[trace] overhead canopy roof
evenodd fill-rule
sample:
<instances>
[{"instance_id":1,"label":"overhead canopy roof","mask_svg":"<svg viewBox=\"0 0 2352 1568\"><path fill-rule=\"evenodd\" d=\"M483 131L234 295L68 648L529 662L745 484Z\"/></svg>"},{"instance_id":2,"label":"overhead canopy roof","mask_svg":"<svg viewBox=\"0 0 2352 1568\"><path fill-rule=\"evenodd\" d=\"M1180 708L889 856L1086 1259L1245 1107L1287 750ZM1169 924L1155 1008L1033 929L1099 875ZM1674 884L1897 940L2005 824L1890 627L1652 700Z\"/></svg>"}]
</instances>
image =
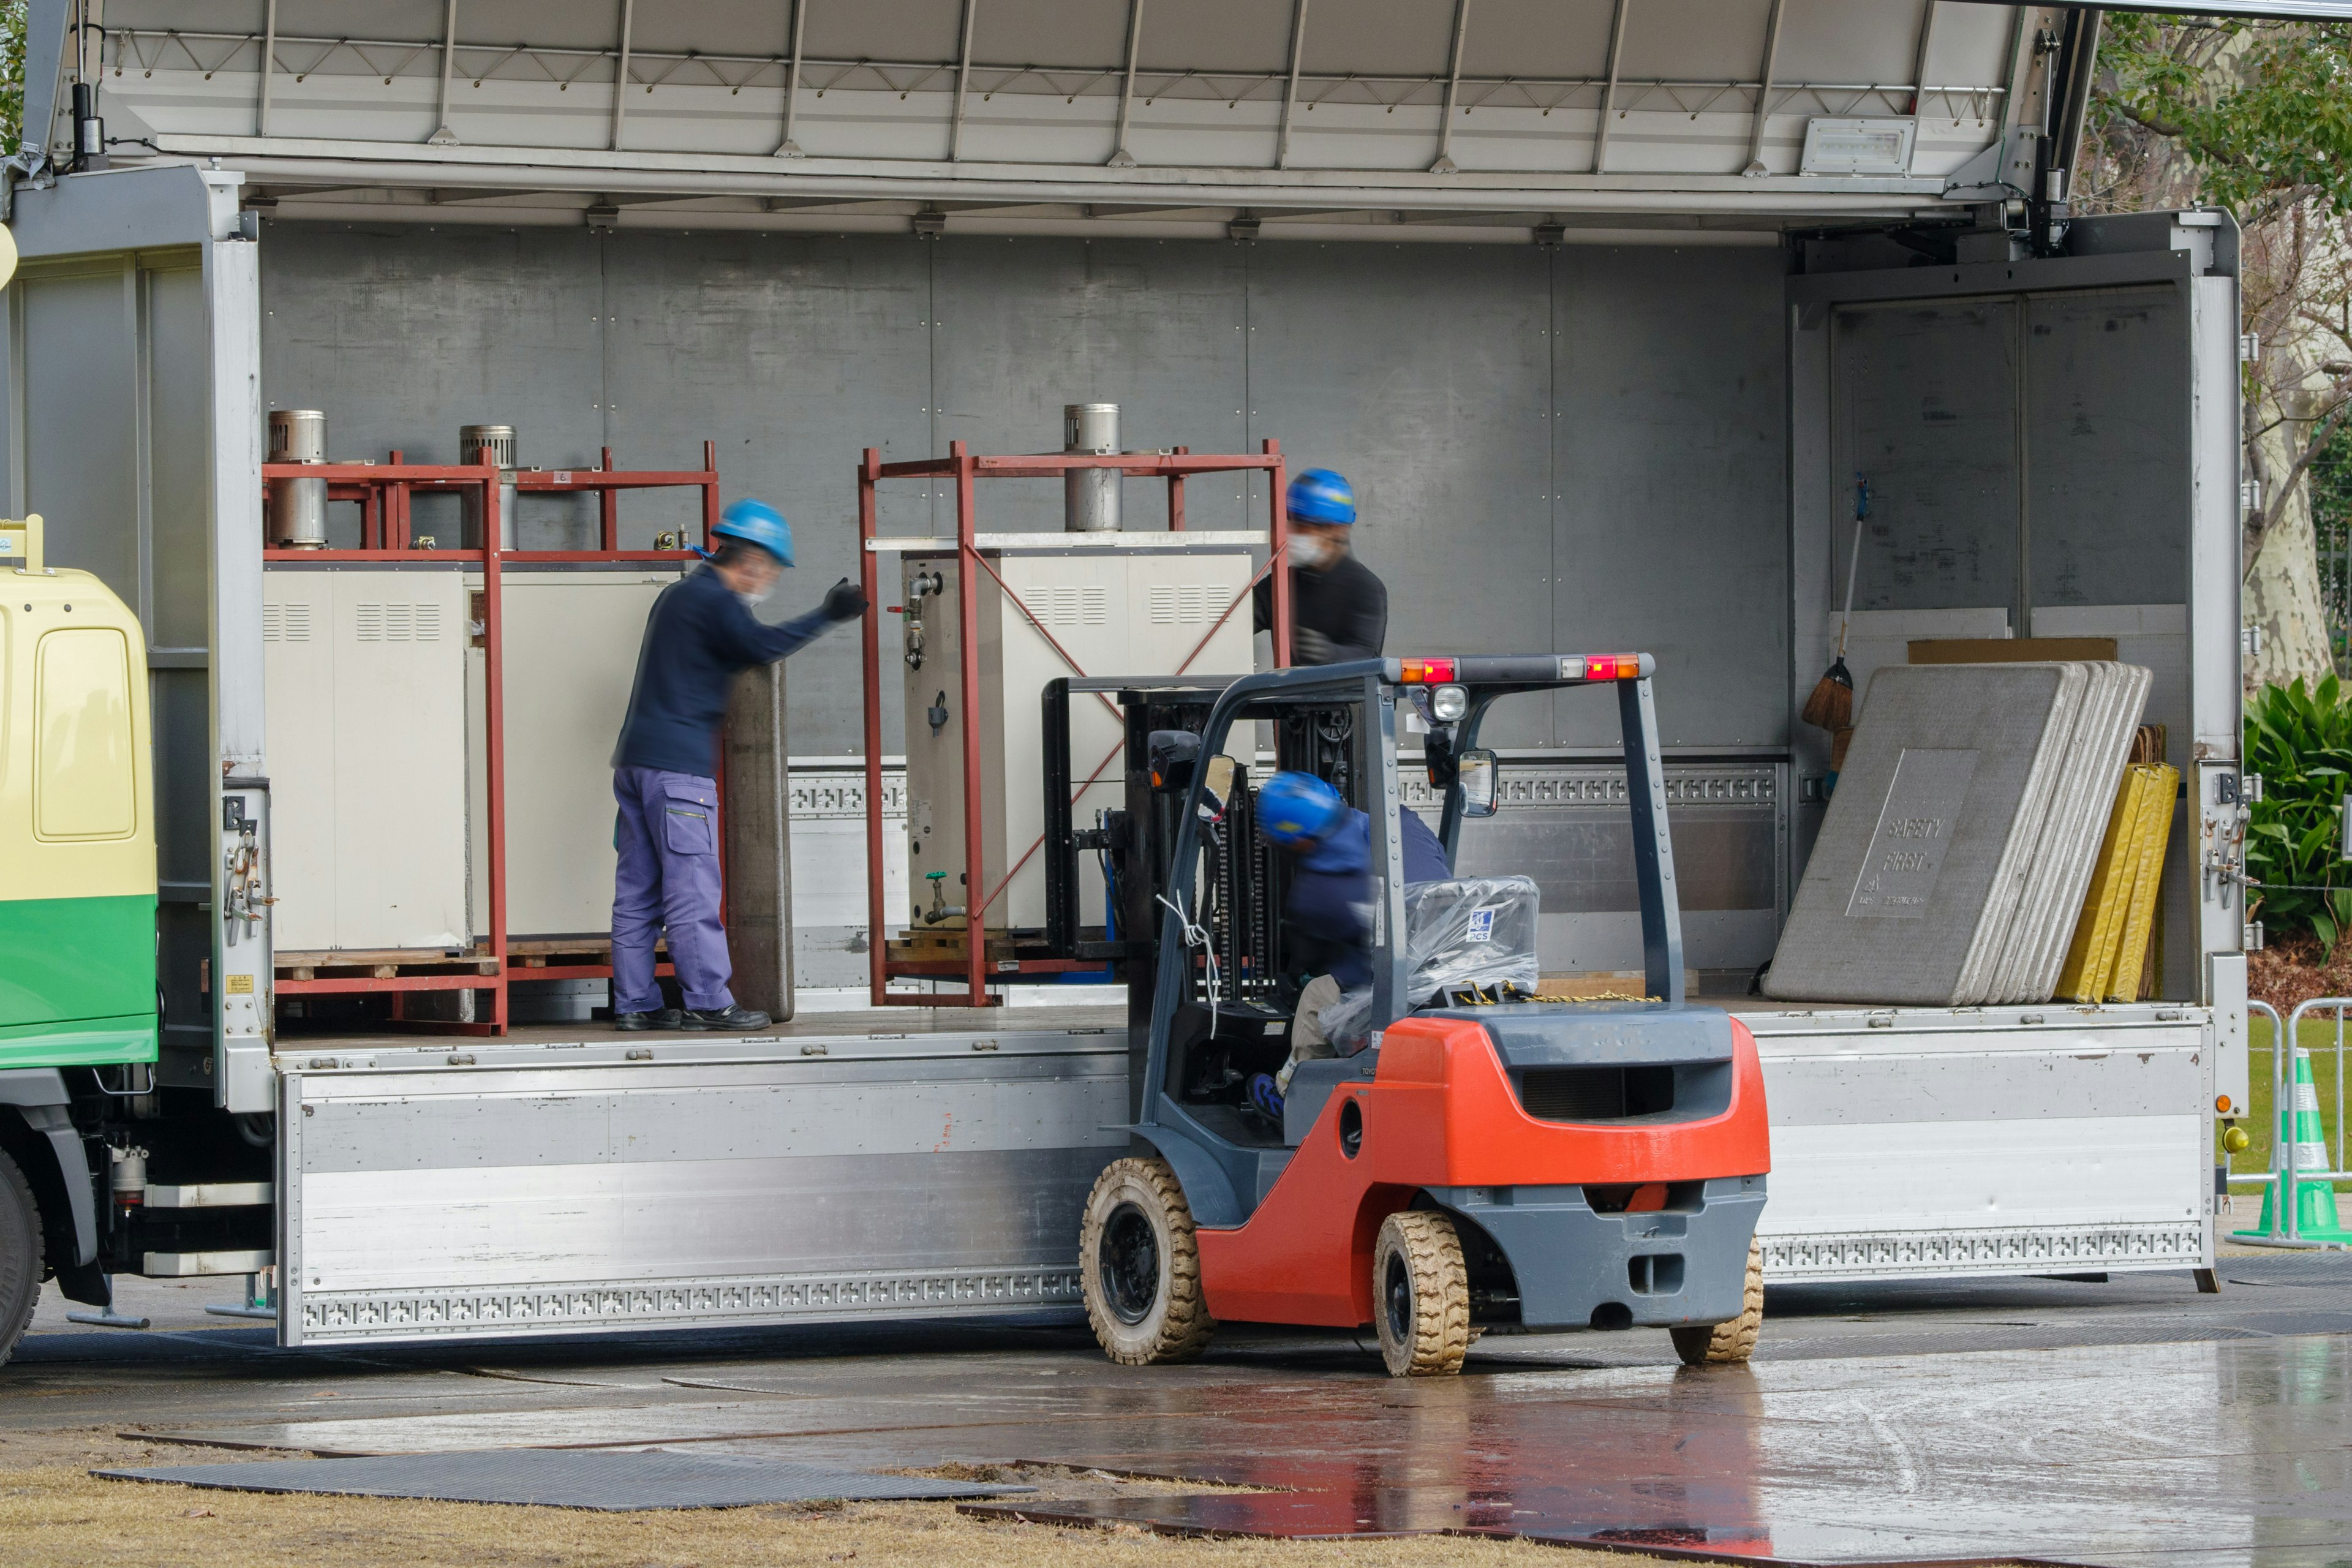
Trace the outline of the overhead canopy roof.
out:
<instances>
[{"instance_id":1,"label":"overhead canopy roof","mask_svg":"<svg viewBox=\"0 0 2352 1568\"><path fill-rule=\"evenodd\" d=\"M614 205L681 201L762 212L1070 212L1098 219L1247 210L1270 223L1356 213L1402 221L1675 218L1769 224L1940 205L1949 178L2016 125L2038 125L2058 10L1935 0L117 0L76 49L66 0L35 0L28 121L82 60L101 91L118 155L215 155L285 202ZM55 92L52 143L69 142L62 88ZM2352 0L2301 7L2352 16Z\"/></svg>"}]
</instances>

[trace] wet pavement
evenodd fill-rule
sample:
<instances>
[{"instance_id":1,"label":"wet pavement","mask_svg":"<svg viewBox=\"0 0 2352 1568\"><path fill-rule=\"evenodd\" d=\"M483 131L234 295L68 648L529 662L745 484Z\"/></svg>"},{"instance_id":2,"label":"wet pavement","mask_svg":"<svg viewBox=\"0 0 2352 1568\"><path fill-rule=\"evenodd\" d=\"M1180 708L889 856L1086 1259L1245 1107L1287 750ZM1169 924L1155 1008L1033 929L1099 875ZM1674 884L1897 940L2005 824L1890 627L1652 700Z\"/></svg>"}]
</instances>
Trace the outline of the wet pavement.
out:
<instances>
[{"instance_id":1,"label":"wet pavement","mask_svg":"<svg viewBox=\"0 0 2352 1568\"><path fill-rule=\"evenodd\" d=\"M519 1447L693 1447L857 1468L1032 1460L1276 1489L966 1506L1074 1522L1122 1520L1170 1531L1317 1536L1465 1531L1725 1558L1845 1563L2030 1558L2063 1563L2346 1568L2352 1563L2352 1256L2271 1254L2223 1258L2221 1294L2199 1296L2185 1274L1927 1285L1775 1288L1752 1368L1680 1369L1662 1332L1484 1338L1460 1379L1403 1384L1380 1376L1377 1346L1341 1334L1228 1328L1196 1366L1129 1370L1105 1363L1081 1328L1053 1321L647 1335L621 1340L278 1352L266 1331L194 1311L218 1287L131 1285L125 1295L158 1326L142 1335L67 1326L53 1302L0 1381L0 1432L109 1427L193 1446L355 1455Z\"/></svg>"}]
</instances>

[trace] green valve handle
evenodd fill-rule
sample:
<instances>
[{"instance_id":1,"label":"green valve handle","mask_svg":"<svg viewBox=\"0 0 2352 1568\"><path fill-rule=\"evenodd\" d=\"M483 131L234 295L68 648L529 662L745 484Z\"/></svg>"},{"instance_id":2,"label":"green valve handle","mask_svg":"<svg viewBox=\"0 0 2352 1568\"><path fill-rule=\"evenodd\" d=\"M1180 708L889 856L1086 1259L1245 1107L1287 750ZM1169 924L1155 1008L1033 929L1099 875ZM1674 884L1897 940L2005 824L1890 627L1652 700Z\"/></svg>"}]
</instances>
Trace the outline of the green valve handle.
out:
<instances>
[{"instance_id":1,"label":"green valve handle","mask_svg":"<svg viewBox=\"0 0 2352 1568\"><path fill-rule=\"evenodd\" d=\"M941 880L948 873L942 869L926 873L926 879L935 882Z\"/></svg>"}]
</instances>

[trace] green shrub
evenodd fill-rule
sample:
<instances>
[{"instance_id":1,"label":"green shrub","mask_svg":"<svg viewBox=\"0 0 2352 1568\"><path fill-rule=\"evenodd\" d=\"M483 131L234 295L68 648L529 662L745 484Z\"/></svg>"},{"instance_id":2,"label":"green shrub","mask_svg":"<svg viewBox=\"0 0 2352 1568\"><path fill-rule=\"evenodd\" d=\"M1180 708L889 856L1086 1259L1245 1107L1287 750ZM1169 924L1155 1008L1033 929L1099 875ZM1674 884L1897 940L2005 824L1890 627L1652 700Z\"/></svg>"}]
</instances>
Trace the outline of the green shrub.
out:
<instances>
[{"instance_id":1,"label":"green shrub","mask_svg":"<svg viewBox=\"0 0 2352 1568\"><path fill-rule=\"evenodd\" d=\"M2352 926L2352 864L2340 859L2339 806L2352 773L2352 710L2332 673L2308 691L2301 677L2286 687L2268 686L2245 711L2245 769L2263 779L2263 799L2252 808L2246 846L2247 874L2263 885L2248 902L2275 930L2308 930L2317 937L2328 960L2341 933Z\"/></svg>"}]
</instances>

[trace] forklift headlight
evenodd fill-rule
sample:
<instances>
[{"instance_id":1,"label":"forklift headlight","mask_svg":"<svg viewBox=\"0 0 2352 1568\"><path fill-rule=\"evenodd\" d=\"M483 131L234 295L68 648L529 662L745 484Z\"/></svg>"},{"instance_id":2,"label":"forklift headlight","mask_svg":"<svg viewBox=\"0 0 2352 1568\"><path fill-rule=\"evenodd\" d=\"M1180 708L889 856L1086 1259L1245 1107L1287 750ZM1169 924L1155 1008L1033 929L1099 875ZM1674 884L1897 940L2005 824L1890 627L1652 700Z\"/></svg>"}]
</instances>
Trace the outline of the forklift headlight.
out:
<instances>
[{"instance_id":1,"label":"forklift headlight","mask_svg":"<svg viewBox=\"0 0 2352 1568\"><path fill-rule=\"evenodd\" d=\"M1431 694L1431 710L1434 720L1443 722L1452 722L1460 720L1467 711L1467 695L1465 689L1459 686L1448 685L1436 688Z\"/></svg>"}]
</instances>

